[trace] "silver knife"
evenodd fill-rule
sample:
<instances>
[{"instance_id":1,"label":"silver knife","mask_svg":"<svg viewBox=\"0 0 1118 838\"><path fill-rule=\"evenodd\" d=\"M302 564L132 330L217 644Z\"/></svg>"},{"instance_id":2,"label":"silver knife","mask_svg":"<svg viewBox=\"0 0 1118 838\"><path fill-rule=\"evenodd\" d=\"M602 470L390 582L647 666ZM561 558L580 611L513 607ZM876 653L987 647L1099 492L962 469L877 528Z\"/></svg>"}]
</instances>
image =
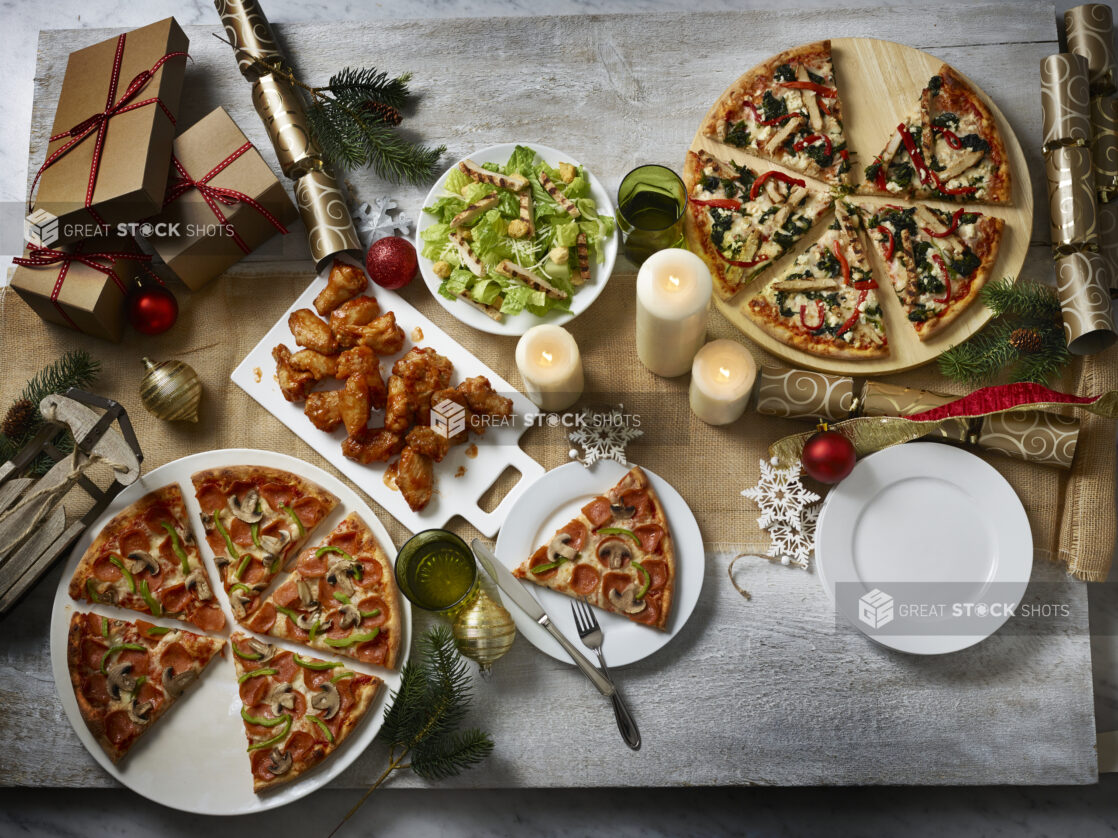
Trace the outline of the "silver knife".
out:
<instances>
[{"instance_id":1,"label":"silver knife","mask_svg":"<svg viewBox=\"0 0 1118 838\"><path fill-rule=\"evenodd\" d=\"M489 575L504 593L533 620L550 633L553 638L561 645L578 667L602 694L608 697L614 696L616 688L552 623L548 615L535 599L512 574L479 539L474 538L472 542L473 551Z\"/></svg>"}]
</instances>

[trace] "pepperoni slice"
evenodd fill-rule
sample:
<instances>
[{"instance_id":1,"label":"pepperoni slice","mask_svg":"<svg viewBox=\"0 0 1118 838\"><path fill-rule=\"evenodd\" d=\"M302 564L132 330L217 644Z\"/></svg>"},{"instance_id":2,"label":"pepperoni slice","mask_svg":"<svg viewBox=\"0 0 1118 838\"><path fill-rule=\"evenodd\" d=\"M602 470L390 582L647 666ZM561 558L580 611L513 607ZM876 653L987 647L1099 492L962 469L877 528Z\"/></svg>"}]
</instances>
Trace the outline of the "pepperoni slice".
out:
<instances>
[{"instance_id":1,"label":"pepperoni slice","mask_svg":"<svg viewBox=\"0 0 1118 838\"><path fill-rule=\"evenodd\" d=\"M609 500L605 497L599 496L581 509L583 515L590 521L592 526L597 528L603 525L613 517Z\"/></svg>"},{"instance_id":2,"label":"pepperoni slice","mask_svg":"<svg viewBox=\"0 0 1118 838\"><path fill-rule=\"evenodd\" d=\"M614 590L621 592L633 582L632 577L627 574L618 572L610 572L605 574L602 585L602 591L604 600L608 603L610 592Z\"/></svg>"},{"instance_id":3,"label":"pepperoni slice","mask_svg":"<svg viewBox=\"0 0 1118 838\"><path fill-rule=\"evenodd\" d=\"M180 674L193 666L194 658L182 644L177 641L168 645L163 651L160 656L160 665L164 668L170 667L175 674Z\"/></svg>"},{"instance_id":4,"label":"pepperoni slice","mask_svg":"<svg viewBox=\"0 0 1118 838\"><path fill-rule=\"evenodd\" d=\"M236 545L248 547L253 545L250 526L238 518L234 516L226 526L226 529L229 534L231 539Z\"/></svg>"},{"instance_id":5,"label":"pepperoni slice","mask_svg":"<svg viewBox=\"0 0 1118 838\"><path fill-rule=\"evenodd\" d=\"M305 529L309 530L319 522L324 516L324 508L322 504L318 499L310 497L304 497L296 501L292 506L293 511L303 524Z\"/></svg>"},{"instance_id":6,"label":"pepperoni slice","mask_svg":"<svg viewBox=\"0 0 1118 838\"><path fill-rule=\"evenodd\" d=\"M356 604L360 611L364 613L368 613L378 609L381 612L377 615L363 618L361 624L361 628L365 630L383 625L388 619L390 612L388 607L383 599L379 596L366 597Z\"/></svg>"},{"instance_id":7,"label":"pepperoni slice","mask_svg":"<svg viewBox=\"0 0 1118 838\"><path fill-rule=\"evenodd\" d=\"M630 615L626 615L637 622L649 625L656 625L660 617L661 610L660 595L647 595L644 600L646 607L639 613Z\"/></svg>"},{"instance_id":8,"label":"pepperoni slice","mask_svg":"<svg viewBox=\"0 0 1118 838\"><path fill-rule=\"evenodd\" d=\"M645 524L634 528L633 532L637 537L640 543L641 548L647 553L657 553L665 533L664 529L658 524L653 523L651 524Z\"/></svg>"},{"instance_id":9,"label":"pepperoni slice","mask_svg":"<svg viewBox=\"0 0 1118 838\"><path fill-rule=\"evenodd\" d=\"M254 482L245 480L239 480L227 486L225 490L225 494L227 498L233 497L242 498L249 490L258 488Z\"/></svg>"},{"instance_id":10,"label":"pepperoni slice","mask_svg":"<svg viewBox=\"0 0 1118 838\"><path fill-rule=\"evenodd\" d=\"M330 539L330 545L342 550L351 555L353 555L358 552L361 545L357 534L353 532L343 532L334 534Z\"/></svg>"},{"instance_id":11,"label":"pepperoni slice","mask_svg":"<svg viewBox=\"0 0 1118 838\"><path fill-rule=\"evenodd\" d=\"M306 713L307 705L306 699L302 693L298 691L293 691L294 701L294 705L290 712L292 713L295 718L301 717Z\"/></svg>"},{"instance_id":12,"label":"pepperoni slice","mask_svg":"<svg viewBox=\"0 0 1118 838\"><path fill-rule=\"evenodd\" d=\"M111 743L118 746L124 742L138 735L139 731L136 725L131 721L126 710L121 709L110 713L105 719L104 723L106 736Z\"/></svg>"},{"instance_id":13,"label":"pepperoni slice","mask_svg":"<svg viewBox=\"0 0 1118 838\"><path fill-rule=\"evenodd\" d=\"M152 533L157 534L162 534L166 532L161 523L167 523L173 526L175 525L175 520L169 509L164 504L156 504L148 508L144 514L143 519L145 524Z\"/></svg>"},{"instance_id":14,"label":"pepperoni slice","mask_svg":"<svg viewBox=\"0 0 1118 838\"><path fill-rule=\"evenodd\" d=\"M666 586L668 579L668 567L666 562L659 560L652 559L641 562L642 565L648 573L650 578L650 591L653 592L661 590Z\"/></svg>"},{"instance_id":15,"label":"pepperoni slice","mask_svg":"<svg viewBox=\"0 0 1118 838\"><path fill-rule=\"evenodd\" d=\"M260 494L273 511L282 511L283 507L291 504L295 496L295 491L291 486L273 482L262 485L260 488Z\"/></svg>"},{"instance_id":16,"label":"pepperoni slice","mask_svg":"<svg viewBox=\"0 0 1118 838\"><path fill-rule=\"evenodd\" d=\"M269 770L271 749L260 749L252 753L252 770L253 776L263 781L269 781L273 779L275 775Z\"/></svg>"},{"instance_id":17,"label":"pepperoni slice","mask_svg":"<svg viewBox=\"0 0 1118 838\"><path fill-rule=\"evenodd\" d=\"M101 661L109 646L91 637L85 637L81 642L81 658L86 667L93 669L100 669Z\"/></svg>"},{"instance_id":18,"label":"pepperoni slice","mask_svg":"<svg viewBox=\"0 0 1118 838\"><path fill-rule=\"evenodd\" d=\"M179 584L162 591L160 597L162 606L166 612L176 613L184 611L192 603L192 597L190 593L186 588L184 584Z\"/></svg>"},{"instance_id":19,"label":"pepperoni slice","mask_svg":"<svg viewBox=\"0 0 1118 838\"><path fill-rule=\"evenodd\" d=\"M121 579L123 575L119 567L115 564L111 562L108 554L98 558L94 563L92 569L93 576L98 580L108 582L114 582Z\"/></svg>"},{"instance_id":20,"label":"pepperoni slice","mask_svg":"<svg viewBox=\"0 0 1118 838\"><path fill-rule=\"evenodd\" d=\"M102 706L108 704L111 699L107 687L107 677L96 671L93 675L86 679L82 686L82 690L85 696L90 703L95 706Z\"/></svg>"},{"instance_id":21,"label":"pepperoni slice","mask_svg":"<svg viewBox=\"0 0 1118 838\"><path fill-rule=\"evenodd\" d=\"M250 558L249 563L246 568L239 581L249 585L254 585L266 581L271 578L270 568L254 558Z\"/></svg>"},{"instance_id":22,"label":"pepperoni slice","mask_svg":"<svg viewBox=\"0 0 1118 838\"><path fill-rule=\"evenodd\" d=\"M103 617L92 612L85 615L85 631L91 634L99 636L102 634L102 623ZM142 630L143 627L141 623L138 623Z\"/></svg>"},{"instance_id":23,"label":"pepperoni slice","mask_svg":"<svg viewBox=\"0 0 1118 838\"><path fill-rule=\"evenodd\" d=\"M140 688L136 695L138 702L142 703L151 701L152 707L152 714L156 713L164 702L164 694L161 688L156 686L156 682L149 678Z\"/></svg>"},{"instance_id":24,"label":"pepperoni slice","mask_svg":"<svg viewBox=\"0 0 1118 838\"><path fill-rule=\"evenodd\" d=\"M173 548L173 541L169 535L159 543L157 551L158 558L163 559L166 563L177 566L181 563Z\"/></svg>"},{"instance_id":25,"label":"pepperoni slice","mask_svg":"<svg viewBox=\"0 0 1118 838\"><path fill-rule=\"evenodd\" d=\"M362 568L362 578L360 584L366 588L379 586L383 577L383 569L379 562L373 559L364 559L359 561Z\"/></svg>"},{"instance_id":26,"label":"pepperoni slice","mask_svg":"<svg viewBox=\"0 0 1118 838\"><path fill-rule=\"evenodd\" d=\"M581 595L587 595L596 590L600 581L600 574L591 565L580 563L575 568L571 578L571 588L577 593Z\"/></svg>"},{"instance_id":27,"label":"pepperoni slice","mask_svg":"<svg viewBox=\"0 0 1118 838\"><path fill-rule=\"evenodd\" d=\"M150 656L146 650L142 651L129 649L126 649L119 652L115 657L116 663L126 662L132 664L131 675L135 677L149 674Z\"/></svg>"},{"instance_id":28,"label":"pepperoni slice","mask_svg":"<svg viewBox=\"0 0 1118 838\"><path fill-rule=\"evenodd\" d=\"M274 625L277 617L277 612L273 604L269 602L259 608L245 623L248 628L256 632L262 633L266 633L270 631Z\"/></svg>"},{"instance_id":29,"label":"pepperoni slice","mask_svg":"<svg viewBox=\"0 0 1118 838\"><path fill-rule=\"evenodd\" d=\"M303 575L311 577L320 577L325 575L328 570L328 564L329 554L324 554L321 556L316 556L314 552L309 550L302 555L298 562L298 569Z\"/></svg>"},{"instance_id":30,"label":"pepperoni slice","mask_svg":"<svg viewBox=\"0 0 1118 838\"><path fill-rule=\"evenodd\" d=\"M277 605L287 608L298 608L302 604L298 593L296 581L292 579L283 583L273 594L273 600Z\"/></svg>"},{"instance_id":31,"label":"pepperoni slice","mask_svg":"<svg viewBox=\"0 0 1118 838\"><path fill-rule=\"evenodd\" d=\"M272 682L268 676L258 676L244 681L239 687L239 693L242 701L246 707L252 707L262 703L270 690ZM268 667L271 663L261 664L254 662L250 665L252 669Z\"/></svg>"},{"instance_id":32,"label":"pepperoni slice","mask_svg":"<svg viewBox=\"0 0 1118 838\"><path fill-rule=\"evenodd\" d=\"M580 551L584 546L589 535L587 528L579 521L576 520L569 523L559 530L558 533L564 533L570 537L569 545L576 551Z\"/></svg>"},{"instance_id":33,"label":"pepperoni slice","mask_svg":"<svg viewBox=\"0 0 1118 838\"><path fill-rule=\"evenodd\" d=\"M212 513L225 507L227 503L226 496L216 483L210 482L204 484L196 490L196 496L202 511L208 515L212 515Z\"/></svg>"},{"instance_id":34,"label":"pepperoni slice","mask_svg":"<svg viewBox=\"0 0 1118 838\"><path fill-rule=\"evenodd\" d=\"M220 607L213 603L207 603L196 609L189 618L190 622L200 629L210 632L217 632L225 627L225 617Z\"/></svg>"},{"instance_id":35,"label":"pepperoni slice","mask_svg":"<svg viewBox=\"0 0 1118 838\"><path fill-rule=\"evenodd\" d=\"M257 725L245 722L244 725L246 736L253 742L257 742L265 740L277 734L283 727L272 727L261 725ZM268 706L262 697L260 703L250 710L251 714L264 718L271 718L271 712ZM267 680L265 679L253 679L256 680Z\"/></svg>"},{"instance_id":36,"label":"pepperoni slice","mask_svg":"<svg viewBox=\"0 0 1118 838\"><path fill-rule=\"evenodd\" d=\"M329 681L337 672L337 668L328 668L330 669L318 670L305 669L303 675L305 683L309 691L313 694L321 684Z\"/></svg>"},{"instance_id":37,"label":"pepperoni slice","mask_svg":"<svg viewBox=\"0 0 1118 838\"><path fill-rule=\"evenodd\" d=\"M652 511L652 505L649 493L646 489L636 489L623 494L622 501L624 505L634 507L635 510L634 519L641 519L649 516Z\"/></svg>"},{"instance_id":38,"label":"pepperoni slice","mask_svg":"<svg viewBox=\"0 0 1118 838\"><path fill-rule=\"evenodd\" d=\"M288 652L282 652L275 655L272 659L267 662L267 666L277 669L277 673L274 677L277 681L292 682L299 668L295 662L292 654Z\"/></svg>"},{"instance_id":39,"label":"pepperoni slice","mask_svg":"<svg viewBox=\"0 0 1118 838\"><path fill-rule=\"evenodd\" d=\"M150 548L150 536L138 529L134 529L126 532L119 537L118 544L120 551L123 556L127 556L132 552L139 550L147 552Z\"/></svg>"},{"instance_id":40,"label":"pepperoni slice","mask_svg":"<svg viewBox=\"0 0 1118 838\"><path fill-rule=\"evenodd\" d=\"M298 762L304 759L316 744L315 738L305 731L297 731L289 737L284 747L284 751L292 756L293 760Z\"/></svg>"},{"instance_id":41,"label":"pepperoni slice","mask_svg":"<svg viewBox=\"0 0 1118 838\"><path fill-rule=\"evenodd\" d=\"M387 658L389 643L388 633L382 630L374 640L357 646L355 653L357 660L367 663L379 665L384 665Z\"/></svg>"},{"instance_id":42,"label":"pepperoni slice","mask_svg":"<svg viewBox=\"0 0 1118 838\"><path fill-rule=\"evenodd\" d=\"M536 573L532 572L532 568L551 563L546 546L541 546L532 556L529 563L529 572L527 578L543 581L554 577L558 571L558 567Z\"/></svg>"}]
</instances>

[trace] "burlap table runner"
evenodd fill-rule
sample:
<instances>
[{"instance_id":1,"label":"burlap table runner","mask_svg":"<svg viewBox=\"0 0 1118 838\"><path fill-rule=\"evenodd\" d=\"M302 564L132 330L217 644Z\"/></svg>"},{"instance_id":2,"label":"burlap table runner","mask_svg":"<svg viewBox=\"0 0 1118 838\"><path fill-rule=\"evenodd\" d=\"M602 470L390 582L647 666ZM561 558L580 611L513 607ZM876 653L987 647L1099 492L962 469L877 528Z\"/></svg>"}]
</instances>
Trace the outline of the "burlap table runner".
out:
<instances>
[{"instance_id":1,"label":"burlap table runner","mask_svg":"<svg viewBox=\"0 0 1118 838\"><path fill-rule=\"evenodd\" d=\"M44 323L8 288L0 289L0 356L5 374L0 384L0 409L5 409L27 380L47 362L70 348L83 347L103 362L103 374L93 389L126 405L145 453L145 471L191 453L229 447L262 448L286 452L338 474L327 462L229 380L230 372L313 278L308 270L259 274L260 268L241 264L222 279L193 294L176 285L181 308L180 322L168 333L151 339L128 331L124 343L115 345ZM587 382L583 403L621 404L639 419L643 436L629 446L630 459L664 476L678 489L694 511L706 543L712 548L763 550L769 542L755 524L757 512L739 493L756 482L769 442L804 428L804 423L747 413L742 420L723 428L709 427L692 416L687 403L688 376L666 381L649 373L636 359L634 337L634 273L623 262L592 309L568 325L581 347ZM1028 513L1038 557L1061 562L1078 578L1099 582L1107 577L1115 539L1115 424L1085 415L1076 460L1071 472L980 453L1014 486ZM144 410L138 399L142 354L157 360L177 358L192 364L204 383L204 400L197 425L159 421ZM522 386L514 362L515 338L485 335L457 323L438 306L419 280L404 291L406 298L513 385ZM1117 348L1074 364L1057 387L1084 395L1118 387ZM563 427L532 427L521 440L526 451L549 469L569 461L570 446ZM940 376L933 366L887 379L895 384L961 394L964 389ZM708 336L744 339L718 312L712 312ZM373 501L398 546L408 532ZM482 505L492 508L515 479L505 474ZM759 364L781 363L751 345ZM451 527L472 536L472 527L457 518Z\"/></svg>"}]
</instances>

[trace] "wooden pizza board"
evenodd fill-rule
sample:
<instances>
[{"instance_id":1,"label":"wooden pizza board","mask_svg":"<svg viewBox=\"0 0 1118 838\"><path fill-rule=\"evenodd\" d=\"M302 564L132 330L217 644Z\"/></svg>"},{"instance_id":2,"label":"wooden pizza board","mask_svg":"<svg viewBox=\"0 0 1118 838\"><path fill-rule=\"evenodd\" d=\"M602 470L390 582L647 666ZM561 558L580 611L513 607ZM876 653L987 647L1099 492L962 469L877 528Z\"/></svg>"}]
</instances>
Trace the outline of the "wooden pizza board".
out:
<instances>
[{"instance_id":1,"label":"wooden pizza board","mask_svg":"<svg viewBox=\"0 0 1118 838\"><path fill-rule=\"evenodd\" d=\"M893 129L916 107L923 88L944 62L923 51L895 42L869 38L832 39L832 56L844 112L844 126L851 155L853 180L860 183L863 169L883 149ZM880 286L879 292L891 353L884 358L864 360L823 358L788 346L763 331L746 314L745 305L755 291L786 269L793 259L811 245L831 221L824 218L785 255L729 302L715 297L716 306L728 320L762 348L798 367L845 375L885 375L911 369L934 360L941 352L967 339L987 323L993 313L978 300L950 326L926 341L920 341L904 314L888 278L888 272L872 246L866 248ZM1011 168L1012 194L1011 205L973 204L977 211L1006 220L997 261L989 281L1006 276L1017 277L1027 255L1033 222L1032 188L1023 151L1005 116L980 88L960 73L990 107L1004 142ZM720 158L745 162L758 171L775 169L803 178L803 174L704 137L697 131L690 149L706 149ZM890 203L909 205L913 202L892 197L850 195L851 199L867 205ZM952 210L968 204L926 199L927 204Z\"/></svg>"}]
</instances>

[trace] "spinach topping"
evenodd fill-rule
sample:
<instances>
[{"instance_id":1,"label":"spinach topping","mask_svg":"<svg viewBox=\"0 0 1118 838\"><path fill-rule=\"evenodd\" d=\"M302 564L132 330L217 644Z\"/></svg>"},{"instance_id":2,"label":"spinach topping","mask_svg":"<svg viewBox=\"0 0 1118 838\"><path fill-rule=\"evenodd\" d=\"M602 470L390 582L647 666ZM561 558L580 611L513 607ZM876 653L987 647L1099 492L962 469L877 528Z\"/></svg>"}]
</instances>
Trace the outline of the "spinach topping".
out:
<instances>
[{"instance_id":1,"label":"spinach topping","mask_svg":"<svg viewBox=\"0 0 1118 838\"><path fill-rule=\"evenodd\" d=\"M823 272L825 276L832 277L840 276L841 272L841 268L839 262L832 252L828 250L824 252L818 263L818 268Z\"/></svg>"},{"instance_id":2,"label":"spinach topping","mask_svg":"<svg viewBox=\"0 0 1118 838\"><path fill-rule=\"evenodd\" d=\"M836 151L832 149L831 153L827 153L827 147L825 143L816 143L804 147L803 152L821 168L827 168L832 164Z\"/></svg>"},{"instance_id":3,"label":"spinach topping","mask_svg":"<svg viewBox=\"0 0 1118 838\"><path fill-rule=\"evenodd\" d=\"M778 207L774 205L765 210L757 219L758 223L762 222L768 218L775 214L779 211Z\"/></svg>"},{"instance_id":4,"label":"spinach topping","mask_svg":"<svg viewBox=\"0 0 1118 838\"><path fill-rule=\"evenodd\" d=\"M881 169L882 165L881 161L876 161L865 168L865 177L867 181L875 181Z\"/></svg>"},{"instance_id":5,"label":"spinach topping","mask_svg":"<svg viewBox=\"0 0 1118 838\"><path fill-rule=\"evenodd\" d=\"M917 267L921 267L929 263L928 254L933 249L930 243L922 241L917 241L913 243L913 253L915 262Z\"/></svg>"},{"instance_id":6,"label":"spinach topping","mask_svg":"<svg viewBox=\"0 0 1118 838\"><path fill-rule=\"evenodd\" d=\"M744 193L748 194L757 176L747 167L742 166L738 169L739 175L737 179Z\"/></svg>"},{"instance_id":7,"label":"spinach topping","mask_svg":"<svg viewBox=\"0 0 1118 838\"><path fill-rule=\"evenodd\" d=\"M738 183L735 179L723 178L719 180L719 184L725 191L726 196L729 198L735 198L739 190Z\"/></svg>"},{"instance_id":8,"label":"spinach topping","mask_svg":"<svg viewBox=\"0 0 1118 838\"><path fill-rule=\"evenodd\" d=\"M965 213L960 216L959 222L959 226L972 224L976 223L978 219L978 213Z\"/></svg>"},{"instance_id":9,"label":"spinach topping","mask_svg":"<svg viewBox=\"0 0 1118 838\"><path fill-rule=\"evenodd\" d=\"M817 84L826 86L826 82L823 77L813 72L809 69L806 70L810 81Z\"/></svg>"},{"instance_id":10,"label":"spinach topping","mask_svg":"<svg viewBox=\"0 0 1118 838\"><path fill-rule=\"evenodd\" d=\"M977 134L972 133L960 138L961 143L963 148L987 153L990 149L989 143Z\"/></svg>"},{"instance_id":11,"label":"spinach topping","mask_svg":"<svg viewBox=\"0 0 1118 838\"><path fill-rule=\"evenodd\" d=\"M928 88L933 97L938 95L942 87L943 81L942 77L939 75L934 75L929 81Z\"/></svg>"},{"instance_id":12,"label":"spinach topping","mask_svg":"<svg viewBox=\"0 0 1118 838\"><path fill-rule=\"evenodd\" d=\"M851 266L851 279L852 283L868 281L872 278L870 272L863 268L856 266Z\"/></svg>"},{"instance_id":13,"label":"spinach topping","mask_svg":"<svg viewBox=\"0 0 1118 838\"><path fill-rule=\"evenodd\" d=\"M750 141L750 134L744 120L739 120L726 132L725 139L725 143L738 147L745 147L749 145Z\"/></svg>"},{"instance_id":14,"label":"spinach topping","mask_svg":"<svg viewBox=\"0 0 1118 838\"><path fill-rule=\"evenodd\" d=\"M932 121L932 125L937 128L944 129L953 130L959 125L959 118L955 113L949 112L945 112L936 116Z\"/></svg>"},{"instance_id":15,"label":"spinach topping","mask_svg":"<svg viewBox=\"0 0 1118 838\"><path fill-rule=\"evenodd\" d=\"M785 63L778 66L774 73L774 81L781 82L794 81L796 77L795 71L789 64Z\"/></svg>"},{"instance_id":16,"label":"spinach topping","mask_svg":"<svg viewBox=\"0 0 1118 838\"><path fill-rule=\"evenodd\" d=\"M915 172L913 167L909 163L891 164L888 175L888 180L902 187L908 186L911 182Z\"/></svg>"},{"instance_id":17,"label":"spinach topping","mask_svg":"<svg viewBox=\"0 0 1118 838\"><path fill-rule=\"evenodd\" d=\"M766 91L763 97L762 104L762 113L765 120L770 120L779 117L787 115L788 111L786 103L781 99L776 98L771 91Z\"/></svg>"},{"instance_id":18,"label":"spinach topping","mask_svg":"<svg viewBox=\"0 0 1118 838\"><path fill-rule=\"evenodd\" d=\"M929 275L924 275L919 278L917 282L917 291L922 294L927 293L937 294L942 294L945 289L945 286L942 280L935 276Z\"/></svg>"},{"instance_id":19,"label":"spinach topping","mask_svg":"<svg viewBox=\"0 0 1118 838\"><path fill-rule=\"evenodd\" d=\"M716 192L722 182L715 176L711 175L709 176L705 176L702 182L702 187L704 191L711 192Z\"/></svg>"},{"instance_id":20,"label":"spinach topping","mask_svg":"<svg viewBox=\"0 0 1118 838\"><path fill-rule=\"evenodd\" d=\"M971 251L968 249L957 259L949 262L950 267L961 277L968 277L980 266L981 260Z\"/></svg>"},{"instance_id":21,"label":"spinach topping","mask_svg":"<svg viewBox=\"0 0 1118 838\"><path fill-rule=\"evenodd\" d=\"M732 223L733 217L732 211L715 207L711 207L712 229L711 238L716 247L722 248L725 235L728 231Z\"/></svg>"},{"instance_id":22,"label":"spinach topping","mask_svg":"<svg viewBox=\"0 0 1118 838\"><path fill-rule=\"evenodd\" d=\"M788 220L780 231L773 234L772 239L778 244L786 249L791 247L811 226L811 222L809 218L805 216L797 216Z\"/></svg>"},{"instance_id":23,"label":"spinach topping","mask_svg":"<svg viewBox=\"0 0 1118 838\"><path fill-rule=\"evenodd\" d=\"M928 319L929 313L925 310L923 306L918 306L908 313L908 319L913 322L923 322Z\"/></svg>"},{"instance_id":24,"label":"spinach topping","mask_svg":"<svg viewBox=\"0 0 1118 838\"><path fill-rule=\"evenodd\" d=\"M873 228L885 222L892 227L895 237L899 240L902 231L907 229L911 234L916 235L915 207L901 210L883 209L872 218L869 226Z\"/></svg>"}]
</instances>

